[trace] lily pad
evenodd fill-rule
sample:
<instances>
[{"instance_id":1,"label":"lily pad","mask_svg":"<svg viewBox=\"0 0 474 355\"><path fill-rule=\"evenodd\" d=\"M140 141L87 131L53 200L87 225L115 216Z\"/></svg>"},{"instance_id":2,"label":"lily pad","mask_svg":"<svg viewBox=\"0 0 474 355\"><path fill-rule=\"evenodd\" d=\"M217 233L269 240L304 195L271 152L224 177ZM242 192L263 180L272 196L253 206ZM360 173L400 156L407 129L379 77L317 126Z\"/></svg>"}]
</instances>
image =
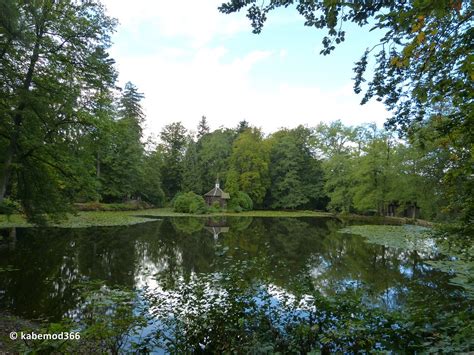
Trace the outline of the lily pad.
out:
<instances>
[{"instance_id":1,"label":"lily pad","mask_svg":"<svg viewBox=\"0 0 474 355\"><path fill-rule=\"evenodd\" d=\"M462 287L466 291L467 295L470 299L474 299L474 262L471 253L472 249L463 250L462 253L456 253L456 249L452 248L448 249L442 242L434 237L431 229L423 227L410 225L397 226L381 225L358 225L344 228L339 231L341 233L359 235L365 237L368 243L383 245L389 247L407 250L414 250L427 256L431 256L437 254L442 256L442 260L430 260L426 261L427 264L443 272L453 275L450 281L451 284Z\"/></svg>"},{"instance_id":2,"label":"lily pad","mask_svg":"<svg viewBox=\"0 0 474 355\"><path fill-rule=\"evenodd\" d=\"M367 242L375 244L384 245L389 247L407 250L415 250L422 253L434 254L438 252L434 238L431 237L431 229L424 227L412 225L395 226L391 225L358 225L354 226L350 226L340 230L340 233L361 235L367 239Z\"/></svg>"}]
</instances>

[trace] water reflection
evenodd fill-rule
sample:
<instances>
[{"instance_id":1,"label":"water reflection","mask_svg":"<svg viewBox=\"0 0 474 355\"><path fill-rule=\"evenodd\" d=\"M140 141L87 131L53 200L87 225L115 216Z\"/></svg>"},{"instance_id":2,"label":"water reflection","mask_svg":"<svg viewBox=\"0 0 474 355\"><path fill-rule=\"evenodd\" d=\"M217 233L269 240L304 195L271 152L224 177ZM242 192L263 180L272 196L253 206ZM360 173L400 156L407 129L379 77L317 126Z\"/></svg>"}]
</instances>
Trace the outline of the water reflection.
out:
<instances>
[{"instance_id":1,"label":"water reflection","mask_svg":"<svg viewBox=\"0 0 474 355\"><path fill-rule=\"evenodd\" d=\"M296 276L310 276L313 283L324 294L330 295L342 290L353 289L361 290L368 304L378 304L390 309L402 307L410 297L420 293L450 304L457 298L457 289L447 283L450 277L427 266L424 261L437 258L434 254L419 255L416 251L406 251L365 243L361 237L344 235L337 232L343 225L335 219L299 218L228 218L219 219L169 218L132 226L78 229L28 229L2 230L0 245L0 307L27 318L43 317L52 320L57 320L78 306L80 293L74 286L83 280L103 280L109 285L120 285L139 289L147 285L170 291L180 282L186 282L202 274L219 273L229 267L229 262L252 260L256 266L242 271L242 279L249 281L258 279L291 292Z\"/></svg>"}]
</instances>

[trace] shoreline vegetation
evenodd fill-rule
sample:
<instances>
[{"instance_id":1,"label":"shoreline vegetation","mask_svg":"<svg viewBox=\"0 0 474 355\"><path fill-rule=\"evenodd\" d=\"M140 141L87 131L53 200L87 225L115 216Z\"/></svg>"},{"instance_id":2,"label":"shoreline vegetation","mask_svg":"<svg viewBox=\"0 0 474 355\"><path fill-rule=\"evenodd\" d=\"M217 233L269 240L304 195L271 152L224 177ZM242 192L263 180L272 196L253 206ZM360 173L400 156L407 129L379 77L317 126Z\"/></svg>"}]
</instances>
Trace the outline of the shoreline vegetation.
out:
<instances>
[{"instance_id":1,"label":"shoreline vegetation","mask_svg":"<svg viewBox=\"0 0 474 355\"><path fill-rule=\"evenodd\" d=\"M67 215L67 218L59 221L50 221L46 226L50 227L67 228L103 227L112 226L123 226L149 222L156 220L162 217L192 217L199 218L222 217L261 217L276 218L283 217L287 218L310 217L320 217L335 218L348 222L357 221L371 223L394 224L394 225L413 224L428 227L433 227L433 223L425 220L402 217L374 216L367 216L354 214L334 213L321 211L307 210L257 210L237 212L225 211L221 211L203 214L195 214L174 212L172 208L144 208L136 205L128 206L125 204L95 204L93 209L88 205L83 204L75 207L82 210ZM20 228L35 227L35 225L27 222L26 217L20 214L13 214L9 216L0 215L0 228Z\"/></svg>"}]
</instances>

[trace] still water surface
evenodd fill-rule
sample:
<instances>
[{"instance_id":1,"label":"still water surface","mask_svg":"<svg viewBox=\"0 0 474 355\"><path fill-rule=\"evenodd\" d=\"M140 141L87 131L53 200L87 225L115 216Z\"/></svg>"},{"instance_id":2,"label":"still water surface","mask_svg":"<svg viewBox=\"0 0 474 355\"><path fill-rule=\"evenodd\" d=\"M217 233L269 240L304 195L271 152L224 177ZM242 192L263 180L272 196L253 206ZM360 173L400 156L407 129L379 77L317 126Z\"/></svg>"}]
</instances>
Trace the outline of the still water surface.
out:
<instances>
[{"instance_id":1,"label":"still water surface","mask_svg":"<svg viewBox=\"0 0 474 355\"><path fill-rule=\"evenodd\" d=\"M257 267L246 269L243 278L247 280L265 277L273 286L291 291L291 281L296 276L307 275L323 294L330 295L342 290L357 289L363 293L365 302L391 310L402 310L406 302L421 295L426 299L449 306L457 302L463 292L449 284L449 275L431 268L425 261L438 258L435 253L400 250L366 243L362 237L338 233L344 225L340 221L329 218L256 218L242 217L213 220L194 218L168 218L130 226L75 229L47 228L12 229L1 231L3 237L0 241L0 308L27 319L44 319L55 322L76 309L80 298L80 291L75 286L83 280L101 280L112 286L119 285L139 289L146 285L158 285L162 288L170 288L181 282L200 275L225 271L229 264L220 261L224 258L240 262L252 259L266 260Z\"/></svg>"}]
</instances>

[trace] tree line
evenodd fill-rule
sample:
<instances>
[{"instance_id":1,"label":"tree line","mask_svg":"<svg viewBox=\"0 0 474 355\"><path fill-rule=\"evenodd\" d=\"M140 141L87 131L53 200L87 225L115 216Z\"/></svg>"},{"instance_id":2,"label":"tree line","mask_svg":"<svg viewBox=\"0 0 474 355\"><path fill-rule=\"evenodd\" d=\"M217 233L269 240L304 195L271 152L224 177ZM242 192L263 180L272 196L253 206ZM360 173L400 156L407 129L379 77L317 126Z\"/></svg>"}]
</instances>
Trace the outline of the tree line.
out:
<instances>
[{"instance_id":1,"label":"tree line","mask_svg":"<svg viewBox=\"0 0 474 355\"><path fill-rule=\"evenodd\" d=\"M473 132L474 122L472 112L473 103L472 88L473 74L472 45L474 34L472 27L474 4L469 0L411 1L400 2L392 1L366 2L274 0L263 3L256 0L224 2L219 8L220 12L230 15L245 9L254 34L261 33L267 20L276 11L297 12L305 26L324 33L320 54L329 55L353 35L350 31L346 33L347 23L377 31L380 35L378 43L366 49L354 66L354 93L363 94L361 105L372 99L383 102L391 114L386 123L389 129L396 130L402 138L432 152L430 158L434 164L431 176L438 174L443 193L438 192L437 199L445 199L441 208L460 217L464 227L472 228L474 217L474 178Z\"/></svg>"},{"instance_id":2,"label":"tree line","mask_svg":"<svg viewBox=\"0 0 474 355\"><path fill-rule=\"evenodd\" d=\"M211 132L204 117L200 120L196 134L191 134L179 121L165 126L159 134L160 142L144 141L142 129L144 117L141 106L143 94L130 82L123 88L117 88L117 73L108 52L116 21L107 16L99 1L47 0L30 2L6 0L0 3L0 204L4 210L18 203L30 220L40 222L45 215L56 216L71 210L71 203L90 201L113 202L138 199L157 206L166 205L177 193L191 191L201 195L212 187L218 177L224 189L232 194L242 191L249 195L256 208L281 209L325 209L338 211L386 214L389 203L402 207L416 204L425 218L459 217L468 222L472 216L472 129L465 82L470 70L466 65L466 34L463 30L470 13L445 4L438 9L422 9L423 17L416 17L416 7L403 25L409 29L409 38L426 31L425 38L415 37L410 53L392 53L390 58L382 57L368 96L387 97L389 107L397 107L401 110L393 117L391 130L378 129L373 125L349 127L337 122L310 127L299 126L293 129L283 129L268 135L244 120L235 128L220 128ZM428 65L435 57L428 56L426 66L420 69L410 56L423 56L426 44L437 39L458 50L458 55L437 58L453 65L449 72L437 71L443 77L422 93L417 86L414 113L410 116L408 103L396 89L405 75L434 73L438 67ZM434 25L429 11L436 11L437 18L463 34L456 43L449 42L453 35L426 34ZM358 89L363 79L366 60L362 59L356 68ZM360 8L348 18L362 21L373 15ZM460 90L443 94L452 85L458 85ZM338 5L326 14L331 16L341 10ZM383 96L390 91L401 95L395 97ZM329 52L333 49L328 41L324 46ZM232 13L238 8L220 8ZM343 35L333 34L340 42ZM434 98L431 104L424 95Z\"/></svg>"},{"instance_id":3,"label":"tree line","mask_svg":"<svg viewBox=\"0 0 474 355\"><path fill-rule=\"evenodd\" d=\"M450 218L461 213L451 205L451 190L443 181L452 159L449 147L443 147L438 140L429 145L420 143L415 137L408 141L402 140L393 132L379 128L374 123L354 127L345 125L338 121L330 123L321 123L312 128L301 125L292 129L283 128L267 135L244 120L235 128L220 128L213 131L209 130L205 116L199 122L196 135L191 133L179 122L165 126L160 135L162 142L145 154L154 160L158 169L157 181L161 181L164 201L171 199L178 193L191 191L201 196L213 187L216 178L220 179L221 187L232 195L241 190L250 196L256 208L273 209L314 209L387 215L389 203L398 208L393 213L400 216L409 207L419 208L420 215L428 219ZM419 134L431 134L428 128Z\"/></svg>"}]
</instances>

